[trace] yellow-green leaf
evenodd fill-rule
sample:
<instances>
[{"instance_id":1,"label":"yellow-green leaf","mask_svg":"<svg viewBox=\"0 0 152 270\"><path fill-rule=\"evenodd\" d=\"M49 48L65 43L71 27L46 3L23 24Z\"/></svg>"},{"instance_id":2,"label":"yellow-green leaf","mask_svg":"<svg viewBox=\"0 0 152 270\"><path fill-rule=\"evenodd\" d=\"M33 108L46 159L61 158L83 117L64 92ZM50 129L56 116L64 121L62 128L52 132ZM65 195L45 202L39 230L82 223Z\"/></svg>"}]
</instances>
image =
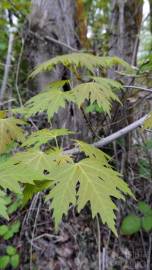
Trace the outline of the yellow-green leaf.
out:
<instances>
[{"instance_id":1,"label":"yellow-green leaf","mask_svg":"<svg viewBox=\"0 0 152 270\"><path fill-rule=\"evenodd\" d=\"M75 205L77 200L78 210L79 212L89 201L90 203L93 217L99 214L103 222L107 224L112 231L116 234L115 223L115 216L114 212L117 208L113 201L111 197L114 197L120 199L124 199L124 195L121 193L132 195L132 194L128 186L121 178L119 174L110 167L105 167L99 160L88 158L74 164L67 164L59 167L52 171L51 176L52 180L54 180L54 185L46 199L52 199L51 207L54 209L53 215L54 215L56 227L57 227L61 220L63 215L67 214L69 207L71 204ZM76 188L78 183L80 184L76 194Z\"/></svg>"},{"instance_id":2,"label":"yellow-green leaf","mask_svg":"<svg viewBox=\"0 0 152 270\"><path fill-rule=\"evenodd\" d=\"M75 101L79 108L81 107L81 105L86 101L84 100L89 100L92 105L95 101L99 107L102 106L103 110L109 114L110 114L110 110L112 105L112 101L119 101L118 97L113 93L110 86L107 88L105 88L105 86L96 82L87 82L89 83L84 83L79 85L72 89L71 94L75 97Z\"/></svg>"},{"instance_id":3,"label":"yellow-green leaf","mask_svg":"<svg viewBox=\"0 0 152 270\"><path fill-rule=\"evenodd\" d=\"M48 116L48 119L50 119L53 117L54 113L57 113L60 108L64 108L68 100L69 101L73 101L74 98L67 92L64 92L58 89L50 89L50 90L42 92L39 94L33 97L25 104L25 108L23 112L25 112L25 116L28 117L29 117L38 113L46 111Z\"/></svg>"},{"instance_id":4,"label":"yellow-green leaf","mask_svg":"<svg viewBox=\"0 0 152 270\"><path fill-rule=\"evenodd\" d=\"M86 53L72 53L70 54L64 55L55 57L37 66L31 75L33 77L40 73L41 72L45 71L52 70L56 65L61 64L67 67L68 68L73 70L72 67L74 66L77 68L81 67L85 68L91 72L92 73L94 73L96 67L101 68L109 68L113 66L114 65L121 65L126 69L130 70L131 68L128 63L117 57L108 57L110 56L105 57L101 57Z\"/></svg>"},{"instance_id":5,"label":"yellow-green leaf","mask_svg":"<svg viewBox=\"0 0 152 270\"><path fill-rule=\"evenodd\" d=\"M11 117L12 118L0 119L0 154L4 153L6 150L8 145L12 142L16 140L17 141L23 141L24 137L23 128L22 130L21 125L26 124L22 120Z\"/></svg>"},{"instance_id":6,"label":"yellow-green leaf","mask_svg":"<svg viewBox=\"0 0 152 270\"><path fill-rule=\"evenodd\" d=\"M62 129L51 129L53 130L45 129L39 130L34 132L23 142L22 146L28 146L35 145L36 149L37 148L41 147L39 146L46 143L51 140L55 139L60 136L63 136L72 134L74 132L67 130L69 129L60 128Z\"/></svg>"}]
</instances>

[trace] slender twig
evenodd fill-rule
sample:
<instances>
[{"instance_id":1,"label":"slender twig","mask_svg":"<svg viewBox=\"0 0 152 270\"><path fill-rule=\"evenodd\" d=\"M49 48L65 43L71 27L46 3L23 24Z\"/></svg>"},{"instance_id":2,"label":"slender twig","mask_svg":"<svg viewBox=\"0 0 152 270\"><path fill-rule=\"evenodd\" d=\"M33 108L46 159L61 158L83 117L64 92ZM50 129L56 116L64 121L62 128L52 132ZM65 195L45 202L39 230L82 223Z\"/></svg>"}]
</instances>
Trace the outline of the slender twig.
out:
<instances>
[{"instance_id":1,"label":"slender twig","mask_svg":"<svg viewBox=\"0 0 152 270\"><path fill-rule=\"evenodd\" d=\"M70 50L75 52L79 51L75 48L74 48L67 44L59 40L55 39L54 38L47 35L43 37L42 37L38 34L30 30L30 33L33 35L37 38L44 41L45 40L50 41L61 46L65 47Z\"/></svg>"},{"instance_id":2,"label":"slender twig","mask_svg":"<svg viewBox=\"0 0 152 270\"><path fill-rule=\"evenodd\" d=\"M41 204L41 200L40 200L37 210L34 223L34 227L32 233L31 243L30 252L30 270L34 269L33 268L32 265L32 261L33 247L33 241L35 233L37 222L39 214ZM37 195L36 194L37 200L38 200L40 193L39 191Z\"/></svg>"},{"instance_id":3,"label":"slender twig","mask_svg":"<svg viewBox=\"0 0 152 270\"><path fill-rule=\"evenodd\" d=\"M100 148L106 145L123 136L127 134L137 128L143 125L144 121L147 119L148 115L145 115L131 124L108 136L92 144L92 146L99 148ZM80 151L81 150L77 147L65 151L62 153L71 155L75 154L78 154Z\"/></svg>"},{"instance_id":4,"label":"slender twig","mask_svg":"<svg viewBox=\"0 0 152 270\"><path fill-rule=\"evenodd\" d=\"M19 102L21 107L23 107L23 104L19 89L18 84L19 77L20 67L22 57L24 48L24 39L22 39L22 44L20 52L18 61L17 66L16 76L15 81L16 92L17 92Z\"/></svg>"},{"instance_id":5,"label":"slender twig","mask_svg":"<svg viewBox=\"0 0 152 270\"><path fill-rule=\"evenodd\" d=\"M94 137L100 139L101 139L96 133L93 128L90 121L89 120L86 115L84 110L82 106L80 107L82 108L80 108L86 123L93 136Z\"/></svg>"},{"instance_id":6,"label":"slender twig","mask_svg":"<svg viewBox=\"0 0 152 270\"><path fill-rule=\"evenodd\" d=\"M16 4L14 4L12 0L8 0L8 1L11 5L15 12L15 15L18 19L21 14L23 18L26 18L26 15L22 12L21 8L19 11Z\"/></svg>"},{"instance_id":7,"label":"slender twig","mask_svg":"<svg viewBox=\"0 0 152 270\"><path fill-rule=\"evenodd\" d=\"M29 120L29 121L35 129L37 131L38 131L38 127L36 125L33 121L32 118L27 119Z\"/></svg>"},{"instance_id":8,"label":"slender twig","mask_svg":"<svg viewBox=\"0 0 152 270\"><path fill-rule=\"evenodd\" d=\"M150 270L151 269L150 265L151 263L151 258L152 244L152 236L150 232L149 237L149 245L147 257L147 265L146 270Z\"/></svg>"},{"instance_id":9,"label":"slender twig","mask_svg":"<svg viewBox=\"0 0 152 270\"><path fill-rule=\"evenodd\" d=\"M13 48L14 36L14 31L11 30L10 32L8 44L8 49L7 53L6 62L5 66L3 79L0 93L0 100L2 103L4 95L6 90L8 79L10 69L11 65L12 52Z\"/></svg>"},{"instance_id":10,"label":"slender twig","mask_svg":"<svg viewBox=\"0 0 152 270\"><path fill-rule=\"evenodd\" d=\"M143 250L145 258L147 258L147 254L144 240L142 230L140 230L141 242L142 242Z\"/></svg>"},{"instance_id":11,"label":"slender twig","mask_svg":"<svg viewBox=\"0 0 152 270\"><path fill-rule=\"evenodd\" d=\"M100 225L98 216L96 216L97 228L97 238L98 244L97 242L98 246L98 269L101 270L101 238Z\"/></svg>"},{"instance_id":12,"label":"slender twig","mask_svg":"<svg viewBox=\"0 0 152 270\"><path fill-rule=\"evenodd\" d=\"M117 71L115 71L116 74L127 77L132 77L130 78L134 77L132 78L139 77L142 75L132 74L128 74L123 72Z\"/></svg>"},{"instance_id":13,"label":"slender twig","mask_svg":"<svg viewBox=\"0 0 152 270\"><path fill-rule=\"evenodd\" d=\"M106 249L107 248L103 247L102 258L102 270L105 270L106 268Z\"/></svg>"},{"instance_id":14,"label":"slender twig","mask_svg":"<svg viewBox=\"0 0 152 270\"><path fill-rule=\"evenodd\" d=\"M6 101L1 102L3 103L0 102L0 106L2 106L6 104L10 103L14 101L17 101L13 98L10 99Z\"/></svg>"},{"instance_id":15,"label":"slender twig","mask_svg":"<svg viewBox=\"0 0 152 270\"><path fill-rule=\"evenodd\" d=\"M122 87L127 88L136 89L140 91L140 90L143 91L149 92L152 93L152 89L149 89L144 87L132 85L125 85Z\"/></svg>"}]
</instances>

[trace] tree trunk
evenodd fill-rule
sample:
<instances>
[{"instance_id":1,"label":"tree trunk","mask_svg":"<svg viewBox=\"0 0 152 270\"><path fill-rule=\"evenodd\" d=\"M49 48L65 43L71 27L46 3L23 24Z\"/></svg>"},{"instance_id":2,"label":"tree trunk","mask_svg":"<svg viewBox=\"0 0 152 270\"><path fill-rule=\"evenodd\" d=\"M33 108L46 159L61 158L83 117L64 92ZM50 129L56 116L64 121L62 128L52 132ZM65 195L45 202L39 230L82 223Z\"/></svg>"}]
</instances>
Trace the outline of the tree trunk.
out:
<instances>
[{"instance_id":1,"label":"tree trunk","mask_svg":"<svg viewBox=\"0 0 152 270\"><path fill-rule=\"evenodd\" d=\"M111 0L111 8L110 31L109 54L111 56L116 56L120 57L126 61L130 64L136 66L137 59L137 55L139 43L139 35L141 26L142 18L143 0ZM134 89L132 93L132 91L127 89L125 92L123 92L121 97L123 105L122 107L116 105L114 109L113 117L111 123L115 122L119 122L119 128L127 125L134 121L134 117L133 105L130 98L134 93ZM129 135L125 136L125 151L122 155L122 160L124 160L124 168L121 170L126 177L129 178L129 170L128 168L130 147L132 144L132 137L129 133ZM118 79L122 81L126 84L133 84L134 81L135 80L129 77L125 78L125 80L123 76L119 76L116 72L116 68L114 68L109 71L109 76L114 79ZM111 132L114 132L117 128L115 124L115 129L111 128Z\"/></svg>"},{"instance_id":2,"label":"tree trunk","mask_svg":"<svg viewBox=\"0 0 152 270\"><path fill-rule=\"evenodd\" d=\"M111 3L112 10L111 11L110 32L109 55L111 56L115 55L120 57L127 61L129 64L136 65L136 61L139 42L139 33L141 25L142 19L142 9L143 5L141 0L126 0L128 1L122 0L112 0Z\"/></svg>"},{"instance_id":3,"label":"tree trunk","mask_svg":"<svg viewBox=\"0 0 152 270\"><path fill-rule=\"evenodd\" d=\"M75 4L73 0L68 1L64 0L32 0L32 9L31 13L28 18L28 33L26 41L26 54L30 67L33 68L38 64L43 62L57 55L63 54L69 52L68 46L77 49L77 42L75 32L75 23L74 19L75 9ZM38 76L35 82L38 90L42 90L48 82L53 81L57 79L61 79L64 75L64 70L58 67L52 74L48 73L42 74ZM55 42L48 40L52 38L58 41ZM58 43L59 42L66 44L65 46Z\"/></svg>"},{"instance_id":4,"label":"tree trunk","mask_svg":"<svg viewBox=\"0 0 152 270\"><path fill-rule=\"evenodd\" d=\"M25 45L25 52L28 62L30 69L33 69L36 65L45 61L57 55L60 55L74 51L78 48L80 43L76 31L76 11L78 8L77 1L71 0L32 0L32 9L31 13L28 18L28 28L26 27L27 35ZM53 127L65 127L75 131L77 133L76 137L82 139L84 138L90 140L91 134L87 126L83 115L81 111L77 109L75 105L71 104L65 109L59 111L58 115L54 117L53 123ZM30 80L29 87L32 93L36 93L34 89L38 92L43 89L46 84L52 81L65 79L70 76L70 72L64 68L59 66L52 72L46 72L37 76L33 83Z\"/></svg>"},{"instance_id":5,"label":"tree trunk","mask_svg":"<svg viewBox=\"0 0 152 270\"><path fill-rule=\"evenodd\" d=\"M150 12L150 31L152 34L152 0L149 0Z\"/></svg>"}]
</instances>

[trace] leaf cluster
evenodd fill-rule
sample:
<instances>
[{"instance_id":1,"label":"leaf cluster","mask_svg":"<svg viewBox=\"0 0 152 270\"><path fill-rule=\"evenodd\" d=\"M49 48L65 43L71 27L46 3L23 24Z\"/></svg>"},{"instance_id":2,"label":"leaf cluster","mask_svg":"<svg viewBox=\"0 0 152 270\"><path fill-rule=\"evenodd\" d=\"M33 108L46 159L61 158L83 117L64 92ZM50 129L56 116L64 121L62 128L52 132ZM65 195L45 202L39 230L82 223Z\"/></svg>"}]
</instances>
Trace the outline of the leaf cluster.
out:
<instances>
[{"instance_id":1,"label":"leaf cluster","mask_svg":"<svg viewBox=\"0 0 152 270\"><path fill-rule=\"evenodd\" d=\"M152 229L152 209L148 204L143 201L140 201L137 207L140 214L141 215L130 214L125 217L122 222L121 227L121 233L125 235L132 235L139 232L142 229L147 232L150 232Z\"/></svg>"},{"instance_id":2,"label":"leaf cluster","mask_svg":"<svg viewBox=\"0 0 152 270\"><path fill-rule=\"evenodd\" d=\"M112 198L123 199L125 194L132 196L130 189L121 176L109 163L109 158L105 153L86 143L81 141L75 141L75 147L80 149L84 154L84 158L76 163L73 156L65 153L63 148L58 143L57 138L60 136L68 136L73 133L66 129L46 129L38 130L27 136L24 135L24 121L13 117L4 118L0 119L0 152L1 156L0 163L0 214L7 219L12 212L11 206L7 212L6 194L7 189L17 194L23 194L23 205L36 193L48 189L48 194L45 199L51 201L51 206L56 229L65 215L67 215L70 207L74 205L79 213L87 204L90 204L93 219L98 214L104 224L105 222L116 235L115 222L115 211L117 207ZM33 97L28 101L23 108L13 110L13 113L19 112L27 121L29 117L41 112L47 112L49 121L58 110L65 107L68 102L74 102L80 108L86 104L86 100L90 105L97 104L106 113L110 115L110 111L113 101L120 102L115 91L122 88L122 84L106 78L97 77L96 71L102 69L109 68L114 65L121 65L128 69L128 64L122 60L116 57L100 57L83 53L76 53L56 57L38 66L33 73L32 76L39 74L39 72L51 70L58 64L61 64L72 71L81 82L81 83L65 92L63 88L64 84L71 81L59 81L49 84L44 91ZM17 142L18 147L9 152L7 159L3 158L8 146L13 142ZM83 82L79 73L80 68L86 69L87 82ZM11 233L12 227L8 227ZM53 148L51 144L56 144ZM45 148L46 143L49 147ZM5 232L3 235L6 239Z\"/></svg>"}]
</instances>

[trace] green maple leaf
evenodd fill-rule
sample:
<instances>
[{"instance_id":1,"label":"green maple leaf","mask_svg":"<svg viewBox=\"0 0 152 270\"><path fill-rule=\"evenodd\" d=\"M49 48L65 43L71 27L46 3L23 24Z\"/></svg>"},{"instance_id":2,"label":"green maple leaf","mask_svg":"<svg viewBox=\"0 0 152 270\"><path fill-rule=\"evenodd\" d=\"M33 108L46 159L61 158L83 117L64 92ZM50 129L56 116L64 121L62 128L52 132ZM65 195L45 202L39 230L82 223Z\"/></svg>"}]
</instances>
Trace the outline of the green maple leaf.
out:
<instances>
[{"instance_id":1,"label":"green maple leaf","mask_svg":"<svg viewBox=\"0 0 152 270\"><path fill-rule=\"evenodd\" d=\"M25 126L25 122L19 119L14 119L16 118L10 117L12 118L0 119L0 154L1 154L5 152L7 148L10 143L16 140L19 141L23 141L24 137L23 130L20 126L24 124Z\"/></svg>"},{"instance_id":2,"label":"green maple leaf","mask_svg":"<svg viewBox=\"0 0 152 270\"><path fill-rule=\"evenodd\" d=\"M50 188L50 181L37 181L35 185L30 184L26 184L24 189L23 192L23 197L22 204L23 206L26 205L27 202L32 199L33 196L39 192L40 192L47 189L49 186Z\"/></svg>"},{"instance_id":3,"label":"green maple leaf","mask_svg":"<svg viewBox=\"0 0 152 270\"><path fill-rule=\"evenodd\" d=\"M49 152L49 154L52 160L56 162L58 164L74 163L73 162L73 160L70 155L66 154L64 154L64 152L63 148L56 147L56 148L51 149Z\"/></svg>"},{"instance_id":4,"label":"green maple leaf","mask_svg":"<svg viewBox=\"0 0 152 270\"><path fill-rule=\"evenodd\" d=\"M92 105L95 101L100 108L102 105L103 110L109 114L110 114L110 110L112 105L111 103L112 99L114 101L119 101L118 97L113 93L110 86L108 87L110 88L105 88L105 86L101 86L103 85L96 82L87 82L89 83L84 83L79 85L72 89L71 93L75 98L75 102L78 106L80 109L81 105L86 101L84 100L89 100Z\"/></svg>"},{"instance_id":5,"label":"green maple leaf","mask_svg":"<svg viewBox=\"0 0 152 270\"><path fill-rule=\"evenodd\" d=\"M85 68L91 72L93 74L96 67L101 68L109 68L113 66L114 65L121 65L125 68L129 70L131 69L127 62L126 62L119 58L114 56L115 57L104 57L96 56L91 54L85 53L73 53L65 55L55 57L37 66L31 75L33 77L40 73L41 72L50 70L51 71L56 65L61 64L70 69L73 70L73 67L79 68L80 67Z\"/></svg>"},{"instance_id":6,"label":"green maple leaf","mask_svg":"<svg viewBox=\"0 0 152 270\"><path fill-rule=\"evenodd\" d=\"M144 122L144 129L151 129L152 127L152 112L150 113L149 114L147 118Z\"/></svg>"},{"instance_id":7,"label":"green maple leaf","mask_svg":"<svg viewBox=\"0 0 152 270\"><path fill-rule=\"evenodd\" d=\"M107 154L91 145L79 140L75 140L76 144L76 146L78 146L82 152L84 152L86 155L87 156L91 158L94 158L100 161L101 163L107 165L105 166L109 166L108 164L108 160L110 160L110 158Z\"/></svg>"},{"instance_id":8,"label":"green maple leaf","mask_svg":"<svg viewBox=\"0 0 152 270\"><path fill-rule=\"evenodd\" d=\"M55 228L57 229L59 224L61 221L64 214L66 215L68 212L70 204L76 205L76 184L78 180L77 175L77 169L74 163L69 165L69 164L58 166L51 174L51 176L54 181L54 186L50 192L46 197L46 200L50 199L54 199L53 200L51 204L51 208L54 209L53 214L53 216L55 220Z\"/></svg>"},{"instance_id":9,"label":"green maple leaf","mask_svg":"<svg viewBox=\"0 0 152 270\"><path fill-rule=\"evenodd\" d=\"M41 92L41 93L33 97L25 104L25 108L23 112L25 112L25 116L28 117L34 115L39 112L43 112L46 111L48 116L48 119L50 119L53 117L54 113L57 113L60 108L64 108L66 106L67 102L67 101L71 101L74 99L68 92L64 92L58 89L53 89L51 88L50 90Z\"/></svg>"},{"instance_id":10,"label":"green maple leaf","mask_svg":"<svg viewBox=\"0 0 152 270\"><path fill-rule=\"evenodd\" d=\"M24 169L28 171L28 169L33 170L35 177L32 176L34 181L35 180L42 174L43 176L43 171L45 170L50 171L54 166L55 165L50 155L45 153L45 152L38 150L30 150L25 152L20 152L16 154L9 160L8 165L11 166L9 167L14 166L14 170L18 168ZM37 171L38 175L37 177L36 173Z\"/></svg>"},{"instance_id":11,"label":"green maple leaf","mask_svg":"<svg viewBox=\"0 0 152 270\"><path fill-rule=\"evenodd\" d=\"M8 219L7 208L6 194L1 190L0 191L0 216L6 219Z\"/></svg>"},{"instance_id":12,"label":"green maple leaf","mask_svg":"<svg viewBox=\"0 0 152 270\"><path fill-rule=\"evenodd\" d=\"M93 219L98 213L101 218L103 223L106 223L111 230L116 234L115 223L115 216L114 212L117 208L113 202L110 196L120 199L124 199L122 192L130 195L132 194L127 185L120 177L118 173L110 168L102 166L100 162L94 159L85 159L80 162L78 166L79 166L79 170L78 177L80 184L78 192L78 211L80 212L86 204L88 202L90 202L92 214Z\"/></svg>"},{"instance_id":13,"label":"green maple leaf","mask_svg":"<svg viewBox=\"0 0 152 270\"><path fill-rule=\"evenodd\" d=\"M77 205L79 212L89 201L90 203L93 217L99 214L103 222L107 224L112 231L116 234L115 225L115 216L114 212L117 208L113 202L110 196L120 199L124 199L122 192L127 194L132 195L132 194L127 185L120 177L119 173L118 173L111 168L103 166L102 162L94 158L88 158L74 164L67 164L59 167L55 171L51 173L51 177L54 181L54 185L46 199L52 199L52 203L50 207L54 209L53 215L55 219L56 228L61 220L63 215L67 213L70 205ZM78 183L80 184L76 194L76 188ZM75 199L78 197L78 200Z\"/></svg>"},{"instance_id":14,"label":"green maple leaf","mask_svg":"<svg viewBox=\"0 0 152 270\"><path fill-rule=\"evenodd\" d=\"M48 180L48 177L44 173L45 170L49 172L54 168L55 164L52 160L50 156L45 153L41 151L28 151L26 152L21 152L16 154L4 163L0 164L0 184L3 188L7 188L12 191L16 193L21 193L20 183L27 183L35 185L34 184L34 180L40 181L43 180ZM49 180L51 180L50 177Z\"/></svg>"},{"instance_id":15,"label":"green maple leaf","mask_svg":"<svg viewBox=\"0 0 152 270\"><path fill-rule=\"evenodd\" d=\"M40 155L41 157L38 157L38 159L40 158L41 159L40 162L37 163L37 161L33 163L36 164L36 168L40 169L42 172L45 168L49 173L50 169L51 171L57 169L58 171L58 167L57 166L65 164L73 163L73 162L72 158L68 155L65 155L62 148L54 148L50 150L49 150L47 154L44 153L40 151L37 151L38 156ZM35 194L38 192L42 191L53 185L53 181L51 182L50 183L51 176L48 175L48 179L50 180L37 181L36 180L35 185L30 184L26 184L23 193L23 204L26 204L33 196ZM36 157L37 155L33 153L34 157ZM27 159L28 158L25 158L25 162ZM40 163L40 167L39 165Z\"/></svg>"},{"instance_id":16,"label":"green maple leaf","mask_svg":"<svg viewBox=\"0 0 152 270\"><path fill-rule=\"evenodd\" d=\"M119 82L115 80L112 79L99 77L91 76L90 78L101 85L102 89L106 91L104 92L107 92L107 94L109 97L113 95L112 90L114 89L119 90L123 89L123 85Z\"/></svg>"},{"instance_id":17,"label":"green maple leaf","mask_svg":"<svg viewBox=\"0 0 152 270\"><path fill-rule=\"evenodd\" d=\"M73 132L63 128L61 129L54 129L52 130L44 129L37 131L33 132L24 142L22 145L24 148L24 146L28 146L35 145L36 149L37 148L41 145L46 143L51 140L55 139L60 136L64 136L66 135L73 134Z\"/></svg>"}]
</instances>

